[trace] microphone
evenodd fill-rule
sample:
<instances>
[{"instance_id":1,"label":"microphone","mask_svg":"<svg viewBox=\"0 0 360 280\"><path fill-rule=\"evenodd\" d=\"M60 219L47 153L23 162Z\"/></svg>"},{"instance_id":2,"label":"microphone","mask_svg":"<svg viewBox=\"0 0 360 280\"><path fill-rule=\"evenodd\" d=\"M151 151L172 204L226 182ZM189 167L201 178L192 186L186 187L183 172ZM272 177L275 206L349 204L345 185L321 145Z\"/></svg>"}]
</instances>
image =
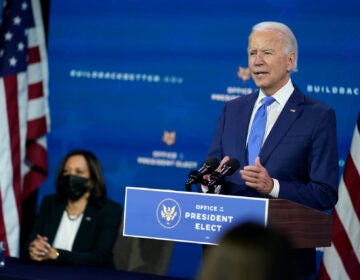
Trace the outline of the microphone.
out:
<instances>
[{"instance_id":1,"label":"microphone","mask_svg":"<svg viewBox=\"0 0 360 280\"><path fill-rule=\"evenodd\" d=\"M219 162L217 158L208 158L202 165L199 170L194 170L189 173L187 182L186 183L186 187L187 191L191 191L190 185L196 183L201 183L204 175L209 174L215 170L219 165Z\"/></svg>"},{"instance_id":2,"label":"microphone","mask_svg":"<svg viewBox=\"0 0 360 280\"><path fill-rule=\"evenodd\" d=\"M222 181L225 176L229 176L233 174L240 166L240 162L237 159L233 158L229 160L224 164L219 172L214 172L210 175L210 179L208 185L209 190L208 193L214 193L215 185L217 185Z\"/></svg>"}]
</instances>

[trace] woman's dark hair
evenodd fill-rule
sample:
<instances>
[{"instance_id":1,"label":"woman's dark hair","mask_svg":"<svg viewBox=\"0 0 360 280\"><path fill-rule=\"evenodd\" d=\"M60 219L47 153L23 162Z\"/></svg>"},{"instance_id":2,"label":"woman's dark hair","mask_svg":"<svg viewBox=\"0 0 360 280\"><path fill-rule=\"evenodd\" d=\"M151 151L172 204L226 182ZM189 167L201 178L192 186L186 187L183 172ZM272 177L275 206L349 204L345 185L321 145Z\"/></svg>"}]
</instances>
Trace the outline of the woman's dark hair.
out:
<instances>
[{"instance_id":1,"label":"woman's dark hair","mask_svg":"<svg viewBox=\"0 0 360 280\"><path fill-rule=\"evenodd\" d=\"M57 172L55 184L57 193L62 200L66 200L62 193L59 189L60 183L61 178L63 175L64 168L66 163L70 157L79 155L84 157L87 163L89 171L90 176L89 180L91 185L89 201L91 204L96 206L101 207L104 202L106 198L106 188L101 165L99 161L95 155L91 152L86 150L73 150L66 155L62 161L59 167Z\"/></svg>"}]
</instances>

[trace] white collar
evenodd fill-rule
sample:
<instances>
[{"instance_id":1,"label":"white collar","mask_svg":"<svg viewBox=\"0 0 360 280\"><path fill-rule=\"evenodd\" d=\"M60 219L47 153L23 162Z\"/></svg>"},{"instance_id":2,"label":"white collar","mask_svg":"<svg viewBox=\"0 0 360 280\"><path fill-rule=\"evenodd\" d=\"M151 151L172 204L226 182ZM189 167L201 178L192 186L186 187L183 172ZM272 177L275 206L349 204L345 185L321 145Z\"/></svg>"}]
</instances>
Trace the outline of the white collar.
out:
<instances>
[{"instance_id":1,"label":"white collar","mask_svg":"<svg viewBox=\"0 0 360 280\"><path fill-rule=\"evenodd\" d=\"M275 93L272 95L277 103L279 103L283 108L290 97L294 90L294 87L290 78L287 83ZM262 100L262 98L266 97L266 96L260 88L258 99L257 97L256 105L257 104Z\"/></svg>"}]
</instances>

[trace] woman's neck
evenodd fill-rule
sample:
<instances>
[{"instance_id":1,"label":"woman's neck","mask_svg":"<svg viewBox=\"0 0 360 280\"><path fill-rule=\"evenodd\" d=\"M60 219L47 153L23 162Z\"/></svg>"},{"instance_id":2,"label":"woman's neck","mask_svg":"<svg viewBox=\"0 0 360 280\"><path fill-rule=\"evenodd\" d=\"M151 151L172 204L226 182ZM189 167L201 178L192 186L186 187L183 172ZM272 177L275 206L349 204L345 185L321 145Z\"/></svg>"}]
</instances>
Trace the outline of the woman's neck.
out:
<instances>
[{"instance_id":1,"label":"woman's neck","mask_svg":"<svg viewBox=\"0 0 360 280\"><path fill-rule=\"evenodd\" d=\"M84 195L79 199L75 201L72 201L68 200L66 208L67 213L72 216L77 216L84 212L88 202L88 197Z\"/></svg>"}]
</instances>

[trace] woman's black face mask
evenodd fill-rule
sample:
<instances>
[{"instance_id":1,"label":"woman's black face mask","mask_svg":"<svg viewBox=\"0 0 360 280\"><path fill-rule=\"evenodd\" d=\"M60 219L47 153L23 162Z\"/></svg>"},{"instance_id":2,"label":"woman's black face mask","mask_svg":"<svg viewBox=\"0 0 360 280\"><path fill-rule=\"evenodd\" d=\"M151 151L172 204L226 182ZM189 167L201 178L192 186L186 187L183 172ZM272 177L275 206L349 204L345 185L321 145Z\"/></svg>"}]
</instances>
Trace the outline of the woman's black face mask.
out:
<instances>
[{"instance_id":1,"label":"woman's black face mask","mask_svg":"<svg viewBox=\"0 0 360 280\"><path fill-rule=\"evenodd\" d=\"M63 195L68 199L72 201L75 201L79 199L88 189L87 182L88 184L88 180L89 179L78 176L72 175L65 175L61 177L60 182L59 189L62 195Z\"/></svg>"}]
</instances>

